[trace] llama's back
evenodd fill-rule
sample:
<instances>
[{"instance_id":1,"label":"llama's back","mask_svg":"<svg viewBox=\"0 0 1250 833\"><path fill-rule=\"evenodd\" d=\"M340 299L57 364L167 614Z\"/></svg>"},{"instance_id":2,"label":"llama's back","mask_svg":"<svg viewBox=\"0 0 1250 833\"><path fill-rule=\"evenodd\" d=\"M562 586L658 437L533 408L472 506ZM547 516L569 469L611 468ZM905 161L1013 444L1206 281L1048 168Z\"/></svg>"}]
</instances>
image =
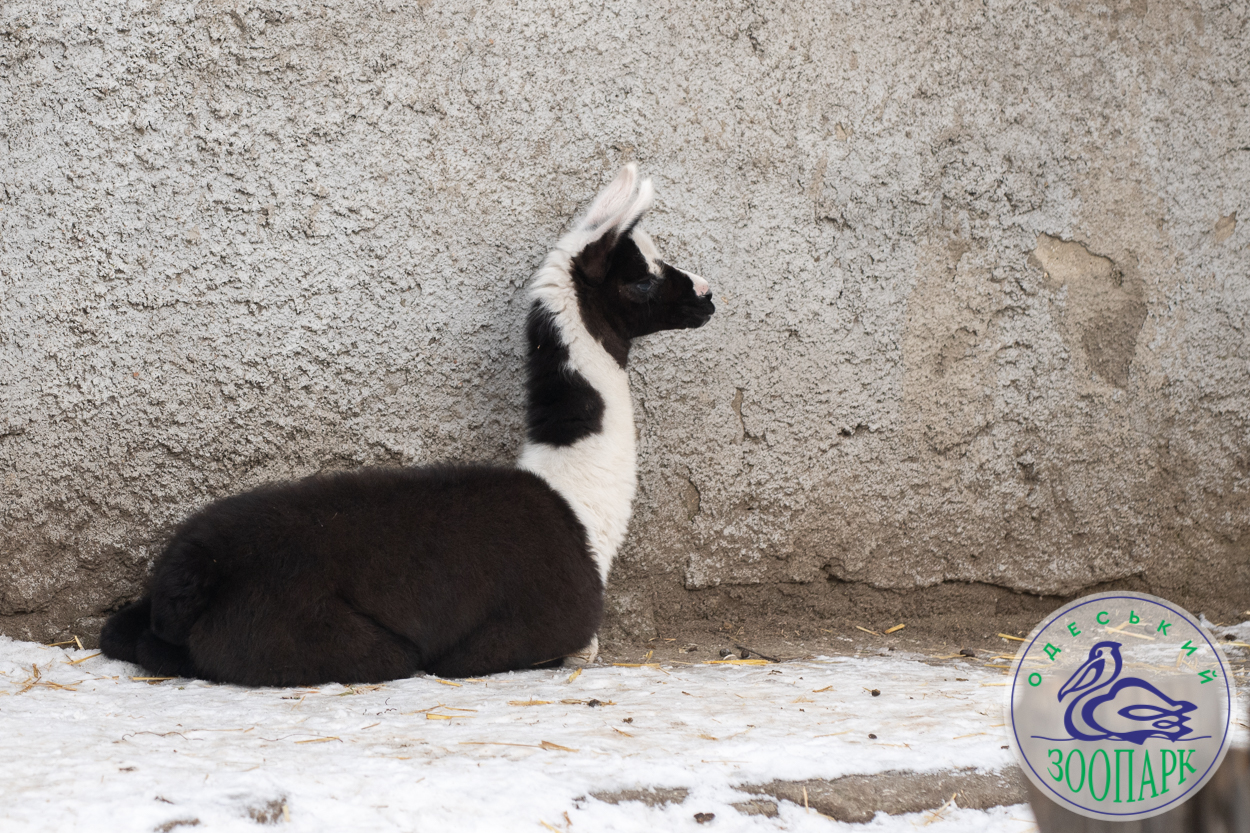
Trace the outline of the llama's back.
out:
<instances>
[{"instance_id":1,"label":"llama's back","mask_svg":"<svg viewBox=\"0 0 1250 833\"><path fill-rule=\"evenodd\" d=\"M422 469L368 469L265 487L212 504L184 523L155 567L151 587L151 629L156 636L172 645L185 645L199 677L247 684L288 685L330 681L355 682L397 678L422 670L453 674L477 674L531 666L581 649L594 635L602 611L602 586L581 527L568 505L538 477L518 470L486 467L442 467Z\"/></svg>"}]
</instances>

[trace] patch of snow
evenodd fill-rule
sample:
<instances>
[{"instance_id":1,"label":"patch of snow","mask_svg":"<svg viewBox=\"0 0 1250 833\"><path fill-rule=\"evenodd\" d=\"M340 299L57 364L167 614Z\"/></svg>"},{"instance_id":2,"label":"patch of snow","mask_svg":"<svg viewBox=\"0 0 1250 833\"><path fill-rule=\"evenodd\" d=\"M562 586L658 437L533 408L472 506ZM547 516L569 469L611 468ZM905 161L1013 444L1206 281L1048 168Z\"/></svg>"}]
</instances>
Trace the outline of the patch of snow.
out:
<instances>
[{"instance_id":1,"label":"patch of snow","mask_svg":"<svg viewBox=\"0 0 1250 833\"><path fill-rule=\"evenodd\" d=\"M251 689L192 680L142 681L139 669L92 653L0 638L0 829L18 830L179 830L178 821L211 831L255 831L259 822L278 822L291 831L357 830L802 830L911 831L934 815L879 816L867 825L842 825L783 801L777 818L741 815L729 805L753 798L733 788L741 785L899 770L1002 769L1016 765L1003 727L1004 675L957 659L936 665L898 657L832 658L764 665L723 663L588 667L577 675L566 669L510 673L475 681L418 677L376 686L327 685L316 689ZM929 822L928 831L1030 830L1032 814L1024 805L980 811L951 808ZM649 807L637 802L606 804L590 793L649 787L689 789L683 804ZM694 813L715 813L708 825L696 824Z\"/></svg>"}]
</instances>

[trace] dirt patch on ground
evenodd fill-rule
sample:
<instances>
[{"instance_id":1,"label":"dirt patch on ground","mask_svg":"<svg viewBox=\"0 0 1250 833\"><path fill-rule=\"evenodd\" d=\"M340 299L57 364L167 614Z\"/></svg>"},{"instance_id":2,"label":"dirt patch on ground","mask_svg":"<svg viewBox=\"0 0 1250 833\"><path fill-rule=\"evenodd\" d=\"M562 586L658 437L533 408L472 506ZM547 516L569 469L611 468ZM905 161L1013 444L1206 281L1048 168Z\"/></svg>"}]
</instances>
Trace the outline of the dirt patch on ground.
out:
<instances>
[{"instance_id":1,"label":"dirt patch on ground","mask_svg":"<svg viewBox=\"0 0 1250 833\"><path fill-rule=\"evenodd\" d=\"M1024 775L1018 768L983 774L972 770L931 773L891 772L866 776L856 775L834 780L776 781L763 785L743 787L744 791L761 794L807 806L835 820L856 823L868 822L878 812L895 815L936 809L953 800L960 808L979 809L1023 803L1028 800Z\"/></svg>"},{"instance_id":2,"label":"dirt patch on ground","mask_svg":"<svg viewBox=\"0 0 1250 833\"><path fill-rule=\"evenodd\" d=\"M980 809L1027 802L1026 779L1020 770L1014 768L1000 772L979 773L971 769L937 773L889 772L873 775L857 775L831 780L778 781L740 787L741 791L763 797L734 804L735 809L746 815L777 816L777 800L799 804L836 820L855 823L868 822L878 811L893 815L938 809L952 800L961 808ZM592 794L593 798L613 804L629 801L639 801L651 806L683 803L689 794L687 789L651 788Z\"/></svg>"},{"instance_id":3,"label":"dirt patch on ground","mask_svg":"<svg viewBox=\"0 0 1250 833\"><path fill-rule=\"evenodd\" d=\"M651 788L647 789L633 789L608 792L596 792L591 794L593 798L613 805L631 801L638 801L653 806L668 804L679 804L685 801L689 793L688 789L680 788Z\"/></svg>"}]
</instances>

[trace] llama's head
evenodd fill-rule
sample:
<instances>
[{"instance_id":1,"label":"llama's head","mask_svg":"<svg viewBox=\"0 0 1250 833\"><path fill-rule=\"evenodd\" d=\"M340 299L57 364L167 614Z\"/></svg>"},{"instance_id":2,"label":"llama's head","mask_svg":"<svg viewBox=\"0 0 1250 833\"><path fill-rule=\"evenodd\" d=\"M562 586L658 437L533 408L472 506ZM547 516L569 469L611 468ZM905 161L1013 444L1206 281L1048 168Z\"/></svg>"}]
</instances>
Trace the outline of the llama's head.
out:
<instances>
[{"instance_id":1,"label":"llama's head","mask_svg":"<svg viewBox=\"0 0 1250 833\"><path fill-rule=\"evenodd\" d=\"M651 238L637 226L653 201L653 188L649 179L638 182L637 167L631 163L601 192L574 230L561 241L560 248L572 257L569 268L584 326L623 365L631 339L665 330L701 327L714 313L711 289L705 279L664 262Z\"/></svg>"}]
</instances>

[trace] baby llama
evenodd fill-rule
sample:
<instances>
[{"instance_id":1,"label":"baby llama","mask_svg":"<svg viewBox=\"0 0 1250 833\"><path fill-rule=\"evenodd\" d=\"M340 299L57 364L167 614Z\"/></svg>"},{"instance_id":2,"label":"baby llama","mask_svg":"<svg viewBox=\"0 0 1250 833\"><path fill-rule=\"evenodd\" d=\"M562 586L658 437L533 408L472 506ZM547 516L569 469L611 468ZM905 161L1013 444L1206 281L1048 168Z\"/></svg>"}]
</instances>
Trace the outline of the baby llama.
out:
<instances>
[{"instance_id":1,"label":"baby llama","mask_svg":"<svg viewBox=\"0 0 1250 833\"><path fill-rule=\"evenodd\" d=\"M100 638L105 655L137 663L156 676L182 676L258 687L377 682L425 672L456 678L553 665L569 658L594 659L608 571L626 533L636 482L635 433L626 364L632 339L663 330L700 327L715 312L707 281L663 262L652 240L636 226L652 204L653 189L632 164L625 167L547 257L533 280L528 321L527 437L515 467L448 465L414 468L370 468L269 485L213 502L185 521L156 561L145 596L112 615Z\"/></svg>"}]
</instances>

